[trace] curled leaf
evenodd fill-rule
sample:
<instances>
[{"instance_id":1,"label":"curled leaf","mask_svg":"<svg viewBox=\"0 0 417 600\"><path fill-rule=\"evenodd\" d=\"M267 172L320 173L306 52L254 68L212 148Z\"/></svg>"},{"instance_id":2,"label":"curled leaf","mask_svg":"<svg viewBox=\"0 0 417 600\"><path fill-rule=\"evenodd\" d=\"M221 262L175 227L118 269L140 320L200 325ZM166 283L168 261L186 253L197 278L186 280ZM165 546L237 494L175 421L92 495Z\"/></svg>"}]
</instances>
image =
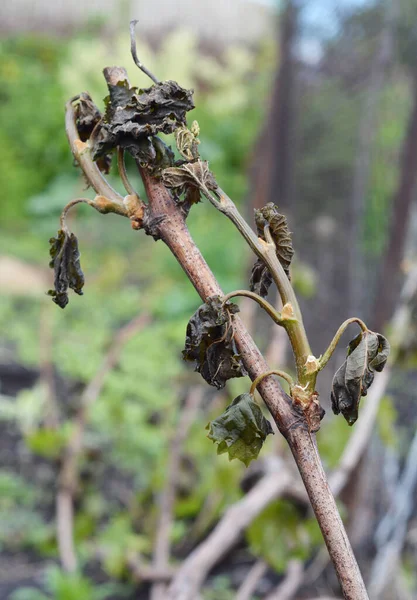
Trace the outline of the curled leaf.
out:
<instances>
[{"instance_id":1,"label":"curled leaf","mask_svg":"<svg viewBox=\"0 0 417 600\"><path fill-rule=\"evenodd\" d=\"M167 81L156 84L146 89L131 88L125 79L114 86L109 86L110 96L106 99L107 105L104 121L94 140L93 149L93 158L96 159L117 146L125 148L137 159L144 161L144 150L141 146L149 136L154 136L159 133L171 134L179 127L186 124L186 113L194 108L192 97L193 90L186 90L173 81Z\"/></svg>"},{"instance_id":2,"label":"curled leaf","mask_svg":"<svg viewBox=\"0 0 417 600\"><path fill-rule=\"evenodd\" d=\"M186 163L178 167L172 167L165 169L162 173L162 179L166 187L177 190L180 194L188 186L192 186L196 188L206 188L210 190L216 190L218 186L213 174L209 169L208 162L206 161L197 160L197 161L190 163Z\"/></svg>"},{"instance_id":3,"label":"curled leaf","mask_svg":"<svg viewBox=\"0 0 417 600\"><path fill-rule=\"evenodd\" d=\"M78 240L74 234L61 229L58 231L57 238L50 238L50 253L51 259L49 266L54 269L55 276L54 281L55 289L48 292L52 297L53 301L63 309L68 303L68 288L73 289L77 294L82 295L83 293L82 289L84 285L84 276L80 264L80 254L78 248Z\"/></svg>"},{"instance_id":4,"label":"curled leaf","mask_svg":"<svg viewBox=\"0 0 417 600\"><path fill-rule=\"evenodd\" d=\"M80 137L81 141L86 142L90 137L95 127L99 124L102 119L102 115L97 107L88 93L84 92L80 94L80 96L75 105L74 111L77 130ZM112 154L108 153L100 157L97 161L97 165L102 172L108 174L110 170L112 158Z\"/></svg>"},{"instance_id":5,"label":"curled leaf","mask_svg":"<svg viewBox=\"0 0 417 600\"><path fill-rule=\"evenodd\" d=\"M200 142L198 139L199 131L199 127L197 121L193 121L191 129L189 129L185 126L179 127L175 132L175 137L177 148L180 153L188 162L199 158L198 146Z\"/></svg>"},{"instance_id":6,"label":"curled leaf","mask_svg":"<svg viewBox=\"0 0 417 600\"><path fill-rule=\"evenodd\" d=\"M165 186L172 190L177 203L184 207L187 213L192 205L200 201L200 189L205 188L209 190L215 191L218 186L213 174L209 169L207 161L196 160L198 161L186 163L180 166L166 168L162 173L162 180ZM185 197L181 201L181 195L185 193Z\"/></svg>"},{"instance_id":7,"label":"curled leaf","mask_svg":"<svg viewBox=\"0 0 417 600\"><path fill-rule=\"evenodd\" d=\"M269 203L261 209L255 209L255 220L258 236L265 241L264 229L268 225L273 240L275 244L277 257L283 267L285 272L290 280L289 269L294 252L292 245L291 235L288 226L286 217L278 212L277 206L273 203ZM255 263L252 270L250 282L250 289L263 297L265 297L272 282L272 278L266 265L260 258Z\"/></svg>"},{"instance_id":8,"label":"curled leaf","mask_svg":"<svg viewBox=\"0 0 417 600\"><path fill-rule=\"evenodd\" d=\"M348 347L348 354L346 360L333 377L331 397L332 407L334 414L342 413L349 425L353 425L357 419L360 400L361 396L365 396L374 379L375 371L379 372L383 370L388 358L390 347L388 340L380 334L368 330L361 333L351 341Z\"/></svg>"},{"instance_id":9,"label":"curled leaf","mask_svg":"<svg viewBox=\"0 0 417 600\"><path fill-rule=\"evenodd\" d=\"M228 452L230 460L238 457L247 467L252 460L257 458L267 436L273 432L270 422L264 417L260 408L250 394L246 393L237 397L233 401L219 417L207 425L209 439L218 444L217 454Z\"/></svg>"},{"instance_id":10,"label":"curled leaf","mask_svg":"<svg viewBox=\"0 0 417 600\"><path fill-rule=\"evenodd\" d=\"M249 289L257 294L263 298L267 296L268 292L273 280L271 275L267 267L262 259L258 258L252 268L249 285Z\"/></svg>"},{"instance_id":11,"label":"curled leaf","mask_svg":"<svg viewBox=\"0 0 417 600\"><path fill-rule=\"evenodd\" d=\"M222 300L219 296L212 296L194 313L187 326L185 348L183 352L184 360L195 362L195 368L209 384L220 389L224 387L227 380L231 378L246 376L247 374L236 348L234 339L232 317L240 309L234 304L228 301L223 307Z\"/></svg>"}]
</instances>

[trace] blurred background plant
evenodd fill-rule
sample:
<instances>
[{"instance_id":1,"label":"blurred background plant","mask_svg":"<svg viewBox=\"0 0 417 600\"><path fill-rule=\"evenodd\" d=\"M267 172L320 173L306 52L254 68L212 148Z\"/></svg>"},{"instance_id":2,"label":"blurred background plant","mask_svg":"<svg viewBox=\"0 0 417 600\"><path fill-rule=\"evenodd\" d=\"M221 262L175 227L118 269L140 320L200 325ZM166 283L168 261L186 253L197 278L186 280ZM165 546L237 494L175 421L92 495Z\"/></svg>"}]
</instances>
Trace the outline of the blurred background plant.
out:
<instances>
[{"instance_id":1,"label":"blurred background plant","mask_svg":"<svg viewBox=\"0 0 417 600\"><path fill-rule=\"evenodd\" d=\"M87 283L85 296L74 298L62 312L43 293L51 286L47 239L56 233L61 208L74 197L92 196L72 162L63 125L63 105L70 96L88 90L98 105L107 92L101 70L109 64L123 64L139 87L150 84L131 61L127 25L139 7L122 3L96 7L98 16L76 23L62 8L22 0L5 9L0 50L0 183L2 188L0 254L0 495L1 533L0 597L13 600L131 598L159 598L150 565L155 565L155 536L164 535L175 567L206 539L224 513L261 480L269 459L277 455L285 461L288 452L279 437L267 439L262 458L248 469L217 455L204 430L205 424L248 387L248 380L234 380L220 393L209 390L181 360L186 322L201 302L167 249L112 215L104 217L81 206L70 215L79 240ZM288 215L297 254L293 275L315 354L321 354L339 324L353 312L376 327L387 326L400 299L401 281L412 276L416 253L416 216L413 172L417 172L417 102L415 52L416 0L330 3L322 0L256 4L237 1L211 15L211 30L202 15L191 24L185 1L177 3L180 26L167 25L167 16L143 23L137 53L159 79L172 79L195 90L195 117L201 127L201 149L218 181L250 219L253 208L272 200ZM400 521L407 529L395 551L396 576L387 581L380 573L384 548L393 548L393 536L374 533L394 502L406 468L417 419L415 388L415 336L399 344L401 350L364 451L339 500L367 582L372 583L373 598L410 599L417 597L417 514L414 478L399 501L409 503ZM294 560L299 566L292 599L338 593L338 585L321 552L321 537L303 500L290 495L267 504L212 571L202 593L205 599L245 598L279 598L279 586L289 578ZM192 234L225 291L246 287L251 257L231 225L204 202L193 208L188 220ZM74 507L73 535L77 564L69 563L57 541L56 504L63 467L82 415L84 391L111 352L117 331L141 314L149 316L101 375L100 392L88 409L71 497ZM327 468L336 469L352 432L343 420L331 416L329 399L331 366L320 381L321 398L327 413L317 440ZM257 342L276 368L292 361L283 339L244 301L241 310ZM249 595L242 595L247 576L259 563L263 567ZM415 325L416 292L406 297L410 332ZM169 530L161 533L160 515L171 495ZM131 180L138 189L142 188L133 164L127 163ZM143 2L140 15L158 12L154 3ZM331 363L334 367L344 353L343 348Z\"/></svg>"}]
</instances>

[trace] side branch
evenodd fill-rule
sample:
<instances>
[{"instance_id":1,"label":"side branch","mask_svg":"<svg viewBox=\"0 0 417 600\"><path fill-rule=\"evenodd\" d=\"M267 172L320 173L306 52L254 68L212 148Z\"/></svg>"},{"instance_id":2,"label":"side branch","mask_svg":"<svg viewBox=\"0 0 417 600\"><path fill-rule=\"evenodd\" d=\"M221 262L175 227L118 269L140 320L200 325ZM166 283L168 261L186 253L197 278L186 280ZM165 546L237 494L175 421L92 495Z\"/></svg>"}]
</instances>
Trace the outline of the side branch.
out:
<instances>
[{"instance_id":1,"label":"side branch","mask_svg":"<svg viewBox=\"0 0 417 600\"><path fill-rule=\"evenodd\" d=\"M59 476L59 487L56 500L56 511L57 533L59 552L63 568L69 572L74 572L77 567L77 559L74 546L73 533L74 510L73 505L78 483L79 460L83 449L85 429L88 421L89 411L91 407L100 395L107 375L117 364L124 346L130 338L147 325L150 320L149 314L143 314L128 323L116 333L109 350L95 376L87 386L80 399L80 406L76 416L72 434L65 449Z\"/></svg>"}]
</instances>

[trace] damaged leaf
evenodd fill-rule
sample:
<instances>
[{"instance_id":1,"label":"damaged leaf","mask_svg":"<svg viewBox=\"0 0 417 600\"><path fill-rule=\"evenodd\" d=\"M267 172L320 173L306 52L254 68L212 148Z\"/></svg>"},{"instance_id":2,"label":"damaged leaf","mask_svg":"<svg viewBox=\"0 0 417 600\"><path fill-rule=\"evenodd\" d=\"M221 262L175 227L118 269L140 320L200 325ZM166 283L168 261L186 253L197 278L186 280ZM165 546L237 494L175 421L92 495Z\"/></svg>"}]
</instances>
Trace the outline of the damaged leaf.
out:
<instances>
[{"instance_id":1,"label":"damaged leaf","mask_svg":"<svg viewBox=\"0 0 417 600\"><path fill-rule=\"evenodd\" d=\"M84 285L84 276L80 264L80 254L78 248L78 240L74 234L61 229L58 231L57 238L50 238L50 253L51 259L49 266L54 269L55 276L54 281L55 289L47 292L56 304L63 309L68 303L68 288L73 289L77 294L82 295L83 293L82 289Z\"/></svg>"},{"instance_id":2,"label":"damaged leaf","mask_svg":"<svg viewBox=\"0 0 417 600\"><path fill-rule=\"evenodd\" d=\"M86 142L90 137L95 127L99 124L102 119L102 115L97 107L88 93L82 92L74 108L75 120L78 133L82 142ZM112 154L108 153L100 157L97 161L97 165L103 173L108 174L110 170L112 158Z\"/></svg>"},{"instance_id":3,"label":"damaged leaf","mask_svg":"<svg viewBox=\"0 0 417 600\"><path fill-rule=\"evenodd\" d=\"M265 241L264 229L268 224L271 235L276 247L276 255L289 279L290 275L289 269L294 252L292 245L291 235L288 226L286 217L278 212L277 206L273 203L269 203L261 209L255 209L255 220L258 236ZM266 296L272 282L272 278L266 265L261 259L257 259L251 273L250 285L250 289L262 297Z\"/></svg>"},{"instance_id":4,"label":"damaged leaf","mask_svg":"<svg viewBox=\"0 0 417 600\"><path fill-rule=\"evenodd\" d=\"M85 143L89 138L94 128L99 122L101 120L102 116L99 110L88 93L84 92L80 94L80 96L75 105L74 112L75 113L76 125L80 138Z\"/></svg>"},{"instance_id":5,"label":"damaged leaf","mask_svg":"<svg viewBox=\"0 0 417 600\"><path fill-rule=\"evenodd\" d=\"M231 378L247 376L247 374L236 348L233 330L232 315L239 311L238 306L228 301L223 307L222 300L219 296L212 296L199 308L190 320L187 326L185 348L183 352L184 360L195 362L195 368L209 384L220 389L224 387L227 380Z\"/></svg>"},{"instance_id":6,"label":"damaged leaf","mask_svg":"<svg viewBox=\"0 0 417 600\"><path fill-rule=\"evenodd\" d=\"M263 298L267 296L268 292L273 280L271 275L267 267L262 259L258 258L252 268L249 285L249 289L257 294Z\"/></svg>"},{"instance_id":7,"label":"damaged leaf","mask_svg":"<svg viewBox=\"0 0 417 600\"><path fill-rule=\"evenodd\" d=\"M171 134L179 127L186 124L186 113L194 108L192 96L194 90L186 90L173 81L167 81L156 84L146 89L130 88L127 81L122 81L117 85L109 87L110 95L106 100L107 106L103 123L94 139L93 150L94 161L117 146L127 149L134 158L144 162L152 160L152 150L147 141L149 137L160 133ZM151 152L148 157L147 151Z\"/></svg>"},{"instance_id":8,"label":"damaged leaf","mask_svg":"<svg viewBox=\"0 0 417 600\"><path fill-rule=\"evenodd\" d=\"M267 436L274 433L271 424L264 416L259 406L248 392L237 397L226 409L222 415L207 425L209 439L218 444L217 454L228 452L230 460L238 457L247 467L252 460L257 458Z\"/></svg>"},{"instance_id":9,"label":"damaged leaf","mask_svg":"<svg viewBox=\"0 0 417 600\"><path fill-rule=\"evenodd\" d=\"M216 190L218 186L213 174L209 169L208 162L206 161L197 160L196 162L186 163L178 167L171 167L164 170L162 174L162 179L166 187L178 190L180 194L184 189L186 187L190 185L199 188L204 187L210 190Z\"/></svg>"},{"instance_id":10,"label":"damaged leaf","mask_svg":"<svg viewBox=\"0 0 417 600\"><path fill-rule=\"evenodd\" d=\"M209 169L207 161L196 160L198 161L183 164L182 166L166 168L162 173L162 180L165 186L172 190L177 203L189 210L192 205L200 201L200 188L206 188L215 192L218 186L213 174ZM180 199L185 192L185 196L183 200Z\"/></svg>"},{"instance_id":11,"label":"damaged leaf","mask_svg":"<svg viewBox=\"0 0 417 600\"><path fill-rule=\"evenodd\" d=\"M175 137L177 148L182 157L188 161L192 161L199 158L198 146L200 142L198 138L199 132L199 127L197 121L193 121L190 130L184 126L178 128L175 132Z\"/></svg>"},{"instance_id":12,"label":"damaged leaf","mask_svg":"<svg viewBox=\"0 0 417 600\"><path fill-rule=\"evenodd\" d=\"M368 330L360 333L348 346L348 354L345 362L338 370L334 376L332 386L331 399L333 412L337 414L342 413L349 425L353 425L358 417L359 404L361 396L365 396L374 379L375 371L379 372L383 370L388 358L390 347L388 340L380 334Z\"/></svg>"}]
</instances>

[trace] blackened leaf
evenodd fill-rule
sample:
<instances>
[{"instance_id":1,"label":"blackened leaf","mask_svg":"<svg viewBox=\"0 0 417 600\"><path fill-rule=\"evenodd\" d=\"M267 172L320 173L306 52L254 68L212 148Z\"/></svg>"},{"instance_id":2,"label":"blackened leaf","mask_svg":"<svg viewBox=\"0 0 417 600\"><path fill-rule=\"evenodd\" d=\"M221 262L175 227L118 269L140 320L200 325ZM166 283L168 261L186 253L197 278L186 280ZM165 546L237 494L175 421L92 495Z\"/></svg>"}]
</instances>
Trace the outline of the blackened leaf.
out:
<instances>
[{"instance_id":1,"label":"blackened leaf","mask_svg":"<svg viewBox=\"0 0 417 600\"><path fill-rule=\"evenodd\" d=\"M48 292L52 297L53 301L63 309L68 303L68 288L73 289L77 294L82 295L83 293L82 289L84 285L84 276L80 264L80 254L78 248L78 241L75 235L63 230L59 230L56 238L50 238L50 253L51 259L49 266L54 269L55 276L54 281L55 289Z\"/></svg>"},{"instance_id":2,"label":"blackened leaf","mask_svg":"<svg viewBox=\"0 0 417 600\"><path fill-rule=\"evenodd\" d=\"M222 300L219 296L211 296L196 312L190 320L187 326L185 348L183 352L184 360L195 362L195 368L209 384L221 389L229 378L246 376L247 374L237 351L234 339L232 317L240 309L234 304L228 301L223 307Z\"/></svg>"},{"instance_id":3,"label":"blackened leaf","mask_svg":"<svg viewBox=\"0 0 417 600\"><path fill-rule=\"evenodd\" d=\"M208 436L213 442L218 443L218 454L229 453L229 460L237 458L243 462L247 467L252 460L257 458L267 436L273 432L270 422L264 417L260 408L253 399L250 394L246 393L239 396L228 406L223 414L215 420L209 423L206 428L209 430Z\"/></svg>"},{"instance_id":4,"label":"blackened leaf","mask_svg":"<svg viewBox=\"0 0 417 600\"><path fill-rule=\"evenodd\" d=\"M258 236L265 240L264 231L265 227L269 225L270 232L276 247L276 251L277 257L283 267L285 272L290 280L289 269L294 252L292 245L291 235L288 226L286 217L278 212L277 206L273 203L269 203L261 209L255 209L255 220ZM266 266L262 260L258 259L253 267L250 282L250 289L263 297L265 297L272 282L272 278Z\"/></svg>"},{"instance_id":5,"label":"blackened leaf","mask_svg":"<svg viewBox=\"0 0 417 600\"><path fill-rule=\"evenodd\" d=\"M254 265L252 269L250 280L250 290L254 292L262 297L266 297L268 293L269 288L272 283L272 277L267 267L263 261L258 258Z\"/></svg>"},{"instance_id":6,"label":"blackened leaf","mask_svg":"<svg viewBox=\"0 0 417 600\"><path fill-rule=\"evenodd\" d=\"M88 93L85 92L80 94L80 96L75 105L75 110L74 108L77 129L81 140L84 142L88 140L94 128L102 118L102 116L99 110Z\"/></svg>"},{"instance_id":7,"label":"blackened leaf","mask_svg":"<svg viewBox=\"0 0 417 600\"><path fill-rule=\"evenodd\" d=\"M76 125L80 138L83 142L87 141L90 137L95 127L99 124L102 119L102 115L88 93L82 92L77 102L74 111L76 121ZM108 153L100 157L97 161L97 165L102 172L108 174L110 170L112 158L112 154Z\"/></svg>"},{"instance_id":8,"label":"blackened leaf","mask_svg":"<svg viewBox=\"0 0 417 600\"><path fill-rule=\"evenodd\" d=\"M365 396L374 379L375 371L382 371L387 361L390 349L389 341L380 334L368 330L361 333L349 343L347 359L333 377L331 397L333 412L337 414L342 413L349 425L353 425L357 419L360 400L361 396Z\"/></svg>"},{"instance_id":9,"label":"blackened leaf","mask_svg":"<svg viewBox=\"0 0 417 600\"><path fill-rule=\"evenodd\" d=\"M129 87L127 81L122 81L116 86L110 86L110 98L106 99L107 107L103 124L95 137L93 147L93 158L96 159L117 146L125 148L136 158L143 160L143 150L138 151L138 141L160 133L170 134L186 123L186 113L194 108L192 97L193 90L186 90L173 81L165 81L143 90Z\"/></svg>"}]
</instances>

